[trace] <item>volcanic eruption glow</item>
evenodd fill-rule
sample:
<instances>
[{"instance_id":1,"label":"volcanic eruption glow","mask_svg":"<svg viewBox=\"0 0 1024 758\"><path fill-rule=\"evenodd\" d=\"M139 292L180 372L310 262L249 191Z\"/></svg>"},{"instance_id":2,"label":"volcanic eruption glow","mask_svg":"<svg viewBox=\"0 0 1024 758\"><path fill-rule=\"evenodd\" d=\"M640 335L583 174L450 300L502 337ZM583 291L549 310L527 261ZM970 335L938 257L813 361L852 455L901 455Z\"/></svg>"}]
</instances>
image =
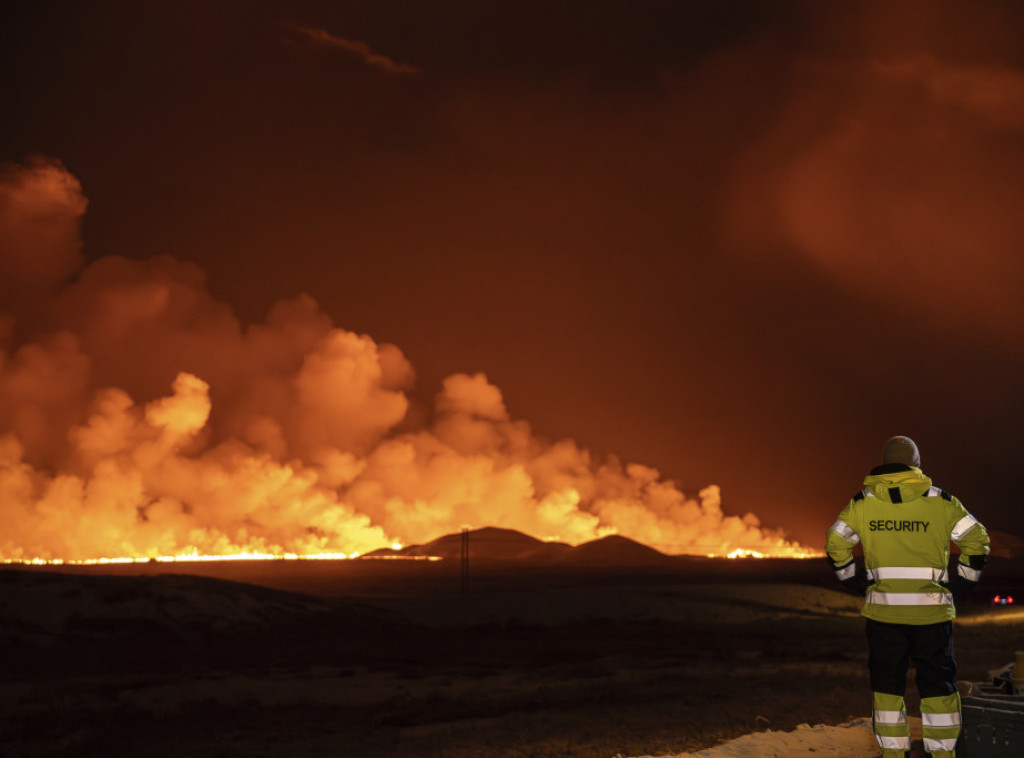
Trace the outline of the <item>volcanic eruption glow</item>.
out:
<instances>
[{"instance_id":1,"label":"volcanic eruption glow","mask_svg":"<svg viewBox=\"0 0 1024 758\"><path fill-rule=\"evenodd\" d=\"M762 528L756 515L725 516L716 485L691 498L651 467L595 457L572 440L544 441L523 421L510 418L500 391L481 374L455 374L445 379L429 421L414 429L405 424L414 372L399 348L341 329L306 295L276 303L264 322L246 327L207 291L200 269L171 257L140 261L110 255L83 268L78 227L87 204L77 180L55 161L39 159L25 166L8 166L0 177L0 560L86 562L285 558L348 559L387 546L425 542L466 525L503 527L575 544L615 533L678 554L809 557L820 553L792 543L779 531Z\"/></svg>"}]
</instances>

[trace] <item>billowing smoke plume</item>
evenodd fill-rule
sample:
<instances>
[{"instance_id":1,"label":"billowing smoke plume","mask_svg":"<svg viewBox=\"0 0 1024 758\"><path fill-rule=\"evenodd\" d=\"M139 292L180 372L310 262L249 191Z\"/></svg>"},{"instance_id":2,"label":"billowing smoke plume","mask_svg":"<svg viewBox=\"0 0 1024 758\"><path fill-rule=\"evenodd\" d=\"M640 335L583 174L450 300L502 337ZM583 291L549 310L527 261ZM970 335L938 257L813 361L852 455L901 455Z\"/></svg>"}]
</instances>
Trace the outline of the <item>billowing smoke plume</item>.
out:
<instances>
[{"instance_id":1,"label":"billowing smoke plume","mask_svg":"<svg viewBox=\"0 0 1024 758\"><path fill-rule=\"evenodd\" d=\"M724 516L714 485L691 499L649 467L597 460L570 440L547 444L523 421L510 419L500 391L482 375L456 374L445 379L429 424L415 431L400 425L406 417L414 371L398 348L340 329L306 296L279 302L262 323L246 327L206 290L201 270L169 257L143 261L108 256L80 271L78 227L86 202L75 179L56 162L6 168L0 188L0 239L6 292L51 292L44 321L26 304L6 297L0 359L0 556L7 558L82 558L252 551L282 553L363 552L393 543L423 542L464 526L499 526L576 543L616 532L673 552L709 553L738 548L765 549L789 545L778 533L762 530L755 516Z\"/></svg>"}]
</instances>

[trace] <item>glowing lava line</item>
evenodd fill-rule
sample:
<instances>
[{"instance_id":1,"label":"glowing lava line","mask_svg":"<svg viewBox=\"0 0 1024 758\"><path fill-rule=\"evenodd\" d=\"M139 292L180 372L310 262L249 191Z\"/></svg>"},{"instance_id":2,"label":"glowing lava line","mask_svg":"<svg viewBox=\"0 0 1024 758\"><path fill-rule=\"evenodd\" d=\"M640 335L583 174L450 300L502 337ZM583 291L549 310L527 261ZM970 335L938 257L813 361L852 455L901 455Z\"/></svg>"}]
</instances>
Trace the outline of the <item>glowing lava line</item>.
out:
<instances>
[{"instance_id":1,"label":"glowing lava line","mask_svg":"<svg viewBox=\"0 0 1024 758\"><path fill-rule=\"evenodd\" d=\"M299 555L292 553L278 554L254 552L240 552L240 553L220 555L204 555L197 553L186 553L168 556L136 557L103 557L75 560L34 558L30 559L4 559L0 562L6 565L58 566L62 565L107 565L161 563L222 562L241 561L309 561L372 560L437 561L444 560L439 556L371 555L336 553L326 553Z\"/></svg>"},{"instance_id":2,"label":"glowing lava line","mask_svg":"<svg viewBox=\"0 0 1024 758\"><path fill-rule=\"evenodd\" d=\"M788 548L783 553L775 552L766 552L750 549L737 548L726 554L708 554L707 557L712 558L741 559L751 558L756 559L784 558L793 559L810 559L823 557L826 553L808 548Z\"/></svg>"},{"instance_id":3,"label":"glowing lava line","mask_svg":"<svg viewBox=\"0 0 1024 758\"><path fill-rule=\"evenodd\" d=\"M134 557L101 557L77 560L56 558L0 559L0 564L9 565L57 566L64 565L105 565L163 563L185 563L251 561L325 561L358 560L422 561L442 561L442 556L404 555L363 555L357 552L350 553L332 552L308 554L284 553L280 554L251 551L216 555L205 555L194 551L173 555ZM770 559L774 558L797 559L811 559L824 557L824 553L810 548L798 548L791 547L780 550L761 551L750 549L738 548L726 553L707 553L703 557L721 559ZM400 550L402 545L393 545L391 549ZM683 553L677 555L695 555Z\"/></svg>"}]
</instances>

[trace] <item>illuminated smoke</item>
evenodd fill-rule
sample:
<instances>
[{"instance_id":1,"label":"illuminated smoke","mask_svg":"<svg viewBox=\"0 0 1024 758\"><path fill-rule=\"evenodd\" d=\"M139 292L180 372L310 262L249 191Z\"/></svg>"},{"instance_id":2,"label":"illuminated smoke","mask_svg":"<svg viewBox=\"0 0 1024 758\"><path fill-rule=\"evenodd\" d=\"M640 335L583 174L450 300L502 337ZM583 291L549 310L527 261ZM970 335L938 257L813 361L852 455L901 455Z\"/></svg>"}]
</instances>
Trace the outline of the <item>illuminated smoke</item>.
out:
<instances>
[{"instance_id":1,"label":"illuminated smoke","mask_svg":"<svg viewBox=\"0 0 1024 758\"><path fill-rule=\"evenodd\" d=\"M1017 210L1024 201L1024 151L1019 137L1024 126L1024 71L1002 64L994 47L1002 37L996 12L980 15L953 5L938 9L935 3L909 3L864 15L862 48L838 58L793 58L790 90L754 145L738 160L728 232L736 246L762 257L767 244L794 253L868 300L873 299L897 316L928 317L947 331L962 328L974 339L1019 340L1024 319L1024 230ZM891 25L899 17L899 31Z\"/></svg>"},{"instance_id":2,"label":"illuminated smoke","mask_svg":"<svg viewBox=\"0 0 1024 758\"><path fill-rule=\"evenodd\" d=\"M81 559L102 556L150 556L192 552L223 554L245 550L275 553L364 552L396 542L423 542L465 526L500 526L575 544L615 532L672 552L723 553L735 548L767 549L789 545L779 534L761 529L755 516L724 516L717 487L709 486L693 499L648 467L595 458L571 440L546 443L523 421L510 418L499 389L481 375L453 374L443 382L430 423L412 432L399 428L407 413L414 371L398 348L337 328L311 298L303 296L275 304L264 323L243 327L228 306L210 296L199 268L165 256L144 262L109 256L93 263L55 293L44 324L11 300L0 363L0 557ZM86 206L77 183L58 163L44 162L6 169L1 189L5 266L11 285L54 285L58 271L66 281L77 267L79 222ZM36 250L40 260L22 267L27 249ZM38 232L42 242L32 249L30 237Z\"/></svg>"},{"instance_id":3,"label":"illuminated smoke","mask_svg":"<svg viewBox=\"0 0 1024 758\"><path fill-rule=\"evenodd\" d=\"M80 233L80 220L87 204L79 183L59 162L36 158L31 161L27 170L11 165L0 166L0 297L1 311L15 307L24 312L34 312L82 265Z\"/></svg>"},{"instance_id":4,"label":"illuminated smoke","mask_svg":"<svg viewBox=\"0 0 1024 758\"><path fill-rule=\"evenodd\" d=\"M312 44L339 50L361 61L369 67L394 75L417 75L423 72L413 66L397 62L388 57L373 51L365 42L343 38L321 29L310 28L298 25L288 27L300 38Z\"/></svg>"}]
</instances>

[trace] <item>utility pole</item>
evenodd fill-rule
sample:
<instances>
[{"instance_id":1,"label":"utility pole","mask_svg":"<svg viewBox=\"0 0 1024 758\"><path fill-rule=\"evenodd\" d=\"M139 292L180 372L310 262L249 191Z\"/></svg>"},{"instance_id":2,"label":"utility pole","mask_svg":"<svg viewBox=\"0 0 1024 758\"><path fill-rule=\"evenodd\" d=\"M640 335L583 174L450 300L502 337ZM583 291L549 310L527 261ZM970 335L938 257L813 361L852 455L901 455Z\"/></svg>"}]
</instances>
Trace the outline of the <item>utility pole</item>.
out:
<instances>
[{"instance_id":1,"label":"utility pole","mask_svg":"<svg viewBox=\"0 0 1024 758\"><path fill-rule=\"evenodd\" d=\"M466 594L469 589L469 529L464 527L461 532L461 591Z\"/></svg>"}]
</instances>

